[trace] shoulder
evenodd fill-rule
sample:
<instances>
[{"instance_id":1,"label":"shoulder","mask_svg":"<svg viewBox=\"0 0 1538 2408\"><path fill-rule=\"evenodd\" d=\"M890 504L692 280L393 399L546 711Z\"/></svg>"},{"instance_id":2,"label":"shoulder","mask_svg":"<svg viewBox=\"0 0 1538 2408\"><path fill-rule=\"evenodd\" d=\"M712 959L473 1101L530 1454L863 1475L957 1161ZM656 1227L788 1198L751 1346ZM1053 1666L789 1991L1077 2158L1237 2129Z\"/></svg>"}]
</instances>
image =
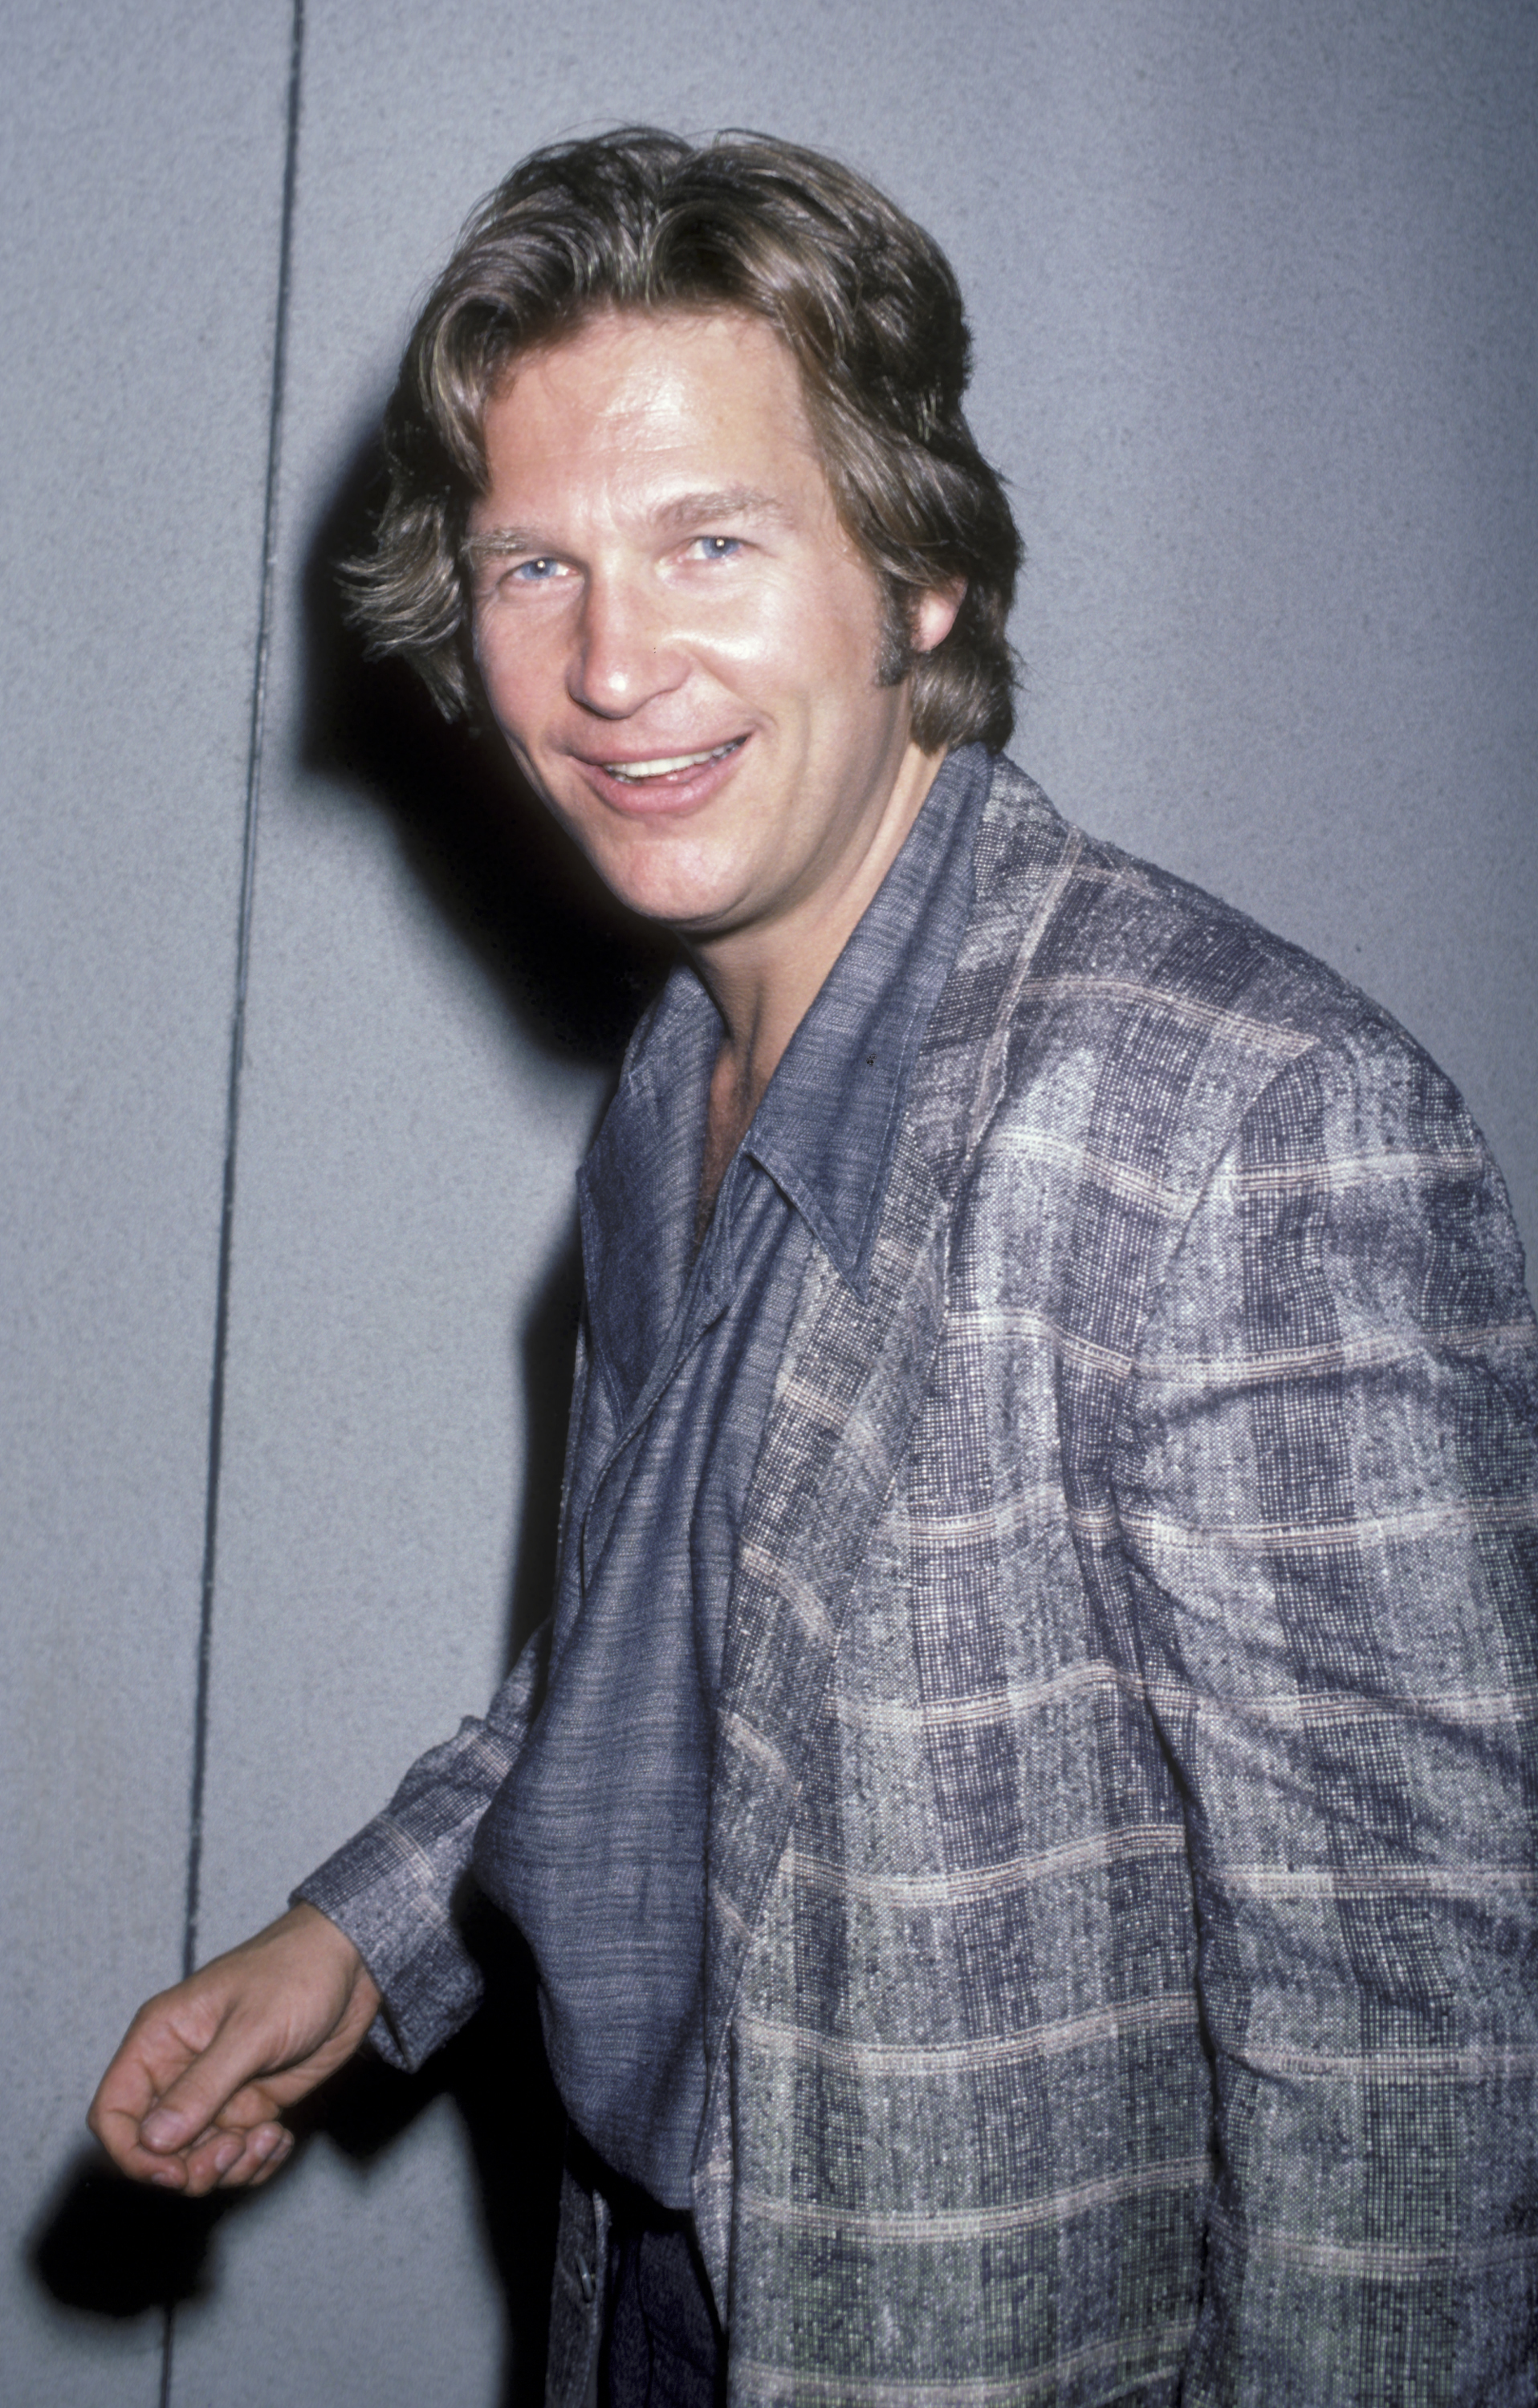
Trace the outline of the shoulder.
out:
<instances>
[{"instance_id":1,"label":"shoulder","mask_svg":"<svg viewBox=\"0 0 1538 2408\"><path fill-rule=\"evenodd\" d=\"M927 1072L915 1118L943 1193L981 1181L992 1210L1017 1211L1023 1186L1037 1191L1040 1212L1078 1222L1092 1191L1136 1215L1144 1205L1172 1236L1227 1157L1307 1157L1315 1166L1413 1154L1461 1174L1496 1178L1456 1090L1392 1016L1330 968L1215 896L1068 824L1019 768L998 760L978 838L974 906L965 940L926 1040Z\"/></svg>"},{"instance_id":2,"label":"shoulder","mask_svg":"<svg viewBox=\"0 0 1538 2408\"><path fill-rule=\"evenodd\" d=\"M1215 1136L1241 1117L1260 1092L1306 1058L1312 1079L1402 1104L1413 1114L1453 1114L1467 1131L1459 1099L1425 1052L1386 1010L1330 967L1215 896L1063 822L1036 785L1009 761L998 762L979 842L976 904L964 956L980 986L992 984L1010 1023L1012 1087L1071 1061L1102 1090L1179 1085Z\"/></svg>"},{"instance_id":3,"label":"shoulder","mask_svg":"<svg viewBox=\"0 0 1538 2408\"><path fill-rule=\"evenodd\" d=\"M1107 1374L1131 1367L1153 1300L1174 1283L1201 1328L1217 1310L1220 1281L1270 1267L1335 1264L1362 1324L1400 1310L1401 1292L1458 1293L1457 1318L1526 1325L1521 1254L1498 1172L1451 1083L1390 1015L1330 968L1215 897L1067 825L1018 770L1000 763L981 836L974 918L926 1046L933 1050L919 1136L950 1209L956 1277L987 1326L1050 1328Z\"/></svg>"},{"instance_id":4,"label":"shoulder","mask_svg":"<svg viewBox=\"0 0 1538 2408\"><path fill-rule=\"evenodd\" d=\"M1102 1027L1122 1017L1163 1016L1209 1025L1222 1039L1290 1056L1311 1046L1369 1034L1392 1048L1414 1044L1388 1013L1328 966L1213 894L1064 822L1033 781L1006 759L997 763L979 842L974 931L983 953L1018 956L1023 936L1032 954L1020 999L1025 1010L1085 1008Z\"/></svg>"}]
</instances>

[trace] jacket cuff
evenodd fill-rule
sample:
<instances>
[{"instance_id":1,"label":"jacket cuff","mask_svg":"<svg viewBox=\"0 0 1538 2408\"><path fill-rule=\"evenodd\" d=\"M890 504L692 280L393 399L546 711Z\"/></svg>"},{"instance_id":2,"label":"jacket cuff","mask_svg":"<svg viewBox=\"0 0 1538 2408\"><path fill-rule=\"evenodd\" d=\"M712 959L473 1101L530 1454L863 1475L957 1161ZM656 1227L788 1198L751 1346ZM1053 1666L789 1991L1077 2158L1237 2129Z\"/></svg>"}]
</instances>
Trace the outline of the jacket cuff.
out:
<instances>
[{"instance_id":1,"label":"jacket cuff","mask_svg":"<svg viewBox=\"0 0 1538 2408\"><path fill-rule=\"evenodd\" d=\"M387 1814L373 1820L312 1872L292 1894L291 1903L307 1902L323 1914L352 1942L381 1995L381 2008L367 2038L381 2057L398 2069L413 2072L470 2017L482 1996L482 1978L452 1916L432 1860Z\"/></svg>"}]
</instances>

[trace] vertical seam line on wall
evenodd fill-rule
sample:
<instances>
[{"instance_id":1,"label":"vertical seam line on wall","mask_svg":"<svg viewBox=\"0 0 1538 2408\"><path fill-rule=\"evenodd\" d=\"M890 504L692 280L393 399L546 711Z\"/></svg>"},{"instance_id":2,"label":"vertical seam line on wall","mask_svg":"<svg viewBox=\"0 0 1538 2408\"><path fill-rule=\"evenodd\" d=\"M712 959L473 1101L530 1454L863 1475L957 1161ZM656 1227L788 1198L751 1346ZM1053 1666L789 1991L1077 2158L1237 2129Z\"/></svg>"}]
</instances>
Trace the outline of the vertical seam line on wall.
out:
<instances>
[{"instance_id":1,"label":"vertical seam line on wall","mask_svg":"<svg viewBox=\"0 0 1538 2408\"><path fill-rule=\"evenodd\" d=\"M198 1935L213 1627L237 1148L257 835L261 794L274 588L305 27L304 0L293 0L289 49L284 154L261 543L259 594L250 713L233 1007L231 1015L215 1312L208 1411L204 1541L200 1586L192 1765L189 1798L182 1961L183 1977L194 1969ZM170 2408L175 2320L174 2303L166 2308L163 2345L160 2408Z\"/></svg>"}]
</instances>

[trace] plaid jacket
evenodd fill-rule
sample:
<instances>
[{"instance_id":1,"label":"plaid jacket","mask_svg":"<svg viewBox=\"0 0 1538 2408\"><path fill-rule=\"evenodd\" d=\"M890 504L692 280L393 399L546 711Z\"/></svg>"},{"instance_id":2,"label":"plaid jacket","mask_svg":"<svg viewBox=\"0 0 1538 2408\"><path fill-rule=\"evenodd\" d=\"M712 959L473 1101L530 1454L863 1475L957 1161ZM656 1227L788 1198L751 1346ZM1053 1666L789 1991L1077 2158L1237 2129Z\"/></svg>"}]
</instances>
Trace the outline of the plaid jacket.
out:
<instances>
[{"instance_id":1,"label":"plaid jacket","mask_svg":"<svg viewBox=\"0 0 1538 2408\"><path fill-rule=\"evenodd\" d=\"M1538 2400L1538 1985L1533 1949L1538 1459L1534 1326L1501 1182L1454 1092L1401 1030L1327 970L1221 905L1065 827L1028 780L1000 764L981 833L973 919L921 1053L865 1303L816 1255L786 1351L746 1516L724 1665L708 1857L710 2100L696 2171L696 2223L729 2329L732 2401L979 2408L999 2403L1388 2403L1410 2408ZM440 1904L535 1692L531 1657L492 1712L410 1775L389 1815L306 1891L360 1939L414 2056L466 2003ZM557 2272L549 2398L584 2398L601 2311L604 2207L569 2182Z\"/></svg>"}]
</instances>

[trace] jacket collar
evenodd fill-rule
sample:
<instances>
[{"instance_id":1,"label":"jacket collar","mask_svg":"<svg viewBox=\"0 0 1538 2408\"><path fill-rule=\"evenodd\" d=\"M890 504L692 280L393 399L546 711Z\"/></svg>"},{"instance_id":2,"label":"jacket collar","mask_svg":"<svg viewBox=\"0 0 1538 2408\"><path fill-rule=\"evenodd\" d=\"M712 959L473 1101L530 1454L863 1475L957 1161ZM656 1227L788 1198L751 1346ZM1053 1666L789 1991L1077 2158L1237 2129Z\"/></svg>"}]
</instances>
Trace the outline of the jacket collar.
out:
<instances>
[{"instance_id":1,"label":"jacket collar","mask_svg":"<svg viewBox=\"0 0 1538 2408\"><path fill-rule=\"evenodd\" d=\"M904 1110L927 1025L954 963L973 902L972 853L989 781L987 755L975 745L947 758L887 875L787 1048L744 1140L744 1148L790 1198L846 1284L863 1299L869 1294L871 1259Z\"/></svg>"}]
</instances>

